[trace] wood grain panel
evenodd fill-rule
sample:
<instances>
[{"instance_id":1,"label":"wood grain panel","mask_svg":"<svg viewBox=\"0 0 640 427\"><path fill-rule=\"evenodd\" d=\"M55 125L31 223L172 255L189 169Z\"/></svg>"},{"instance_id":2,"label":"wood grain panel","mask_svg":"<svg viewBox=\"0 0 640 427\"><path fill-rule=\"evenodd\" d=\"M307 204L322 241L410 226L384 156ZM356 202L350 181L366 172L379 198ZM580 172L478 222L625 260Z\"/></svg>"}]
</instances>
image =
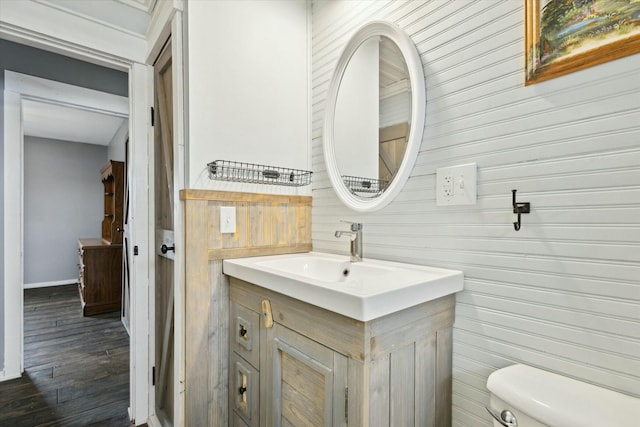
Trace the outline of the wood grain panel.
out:
<instances>
[{"instance_id":1,"label":"wood grain panel","mask_svg":"<svg viewBox=\"0 0 640 427\"><path fill-rule=\"evenodd\" d=\"M357 320L338 315L327 310L307 304L279 293L273 292L232 277L230 281L233 285L230 296L234 301L239 301L255 312L261 312L261 301L267 298L270 302L274 319L283 325L294 329L316 341L321 342L326 346L358 360L365 360L364 352L365 344L361 335L358 331L363 328L363 323Z\"/></svg>"},{"instance_id":2,"label":"wood grain panel","mask_svg":"<svg viewBox=\"0 0 640 427\"><path fill-rule=\"evenodd\" d=\"M301 426L320 427L325 425L324 420L322 416L323 408L319 408L305 396L299 394L290 384L283 383L281 387L282 411L282 421L280 422L296 426Z\"/></svg>"},{"instance_id":3,"label":"wood grain panel","mask_svg":"<svg viewBox=\"0 0 640 427\"><path fill-rule=\"evenodd\" d=\"M236 202L253 202L282 203L296 205L311 206L311 197L307 196L286 195L257 193L235 192L218 191L210 190L184 189L180 191L180 196L182 200L202 200L213 201Z\"/></svg>"},{"instance_id":4,"label":"wood grain panel","mask_svg":"<svg viewBox=\"0 0 640 427\"><path fill-rule=\"evenodd\" d=\"M199 200L206 200L208 204L208 221L206 229L208 248L208 255L211 260L286 253L307 252L312 249L310 229L311 219L311 198L307 196L296 196L241 193L229 193L216 191L194 190L182 190L181 195L186 204ZM219 209L221 206L236 207L236 232L221 234L220 229Z\"/></svg>"},{"instance_id":5,"label":"wood grain panel","mask_svg":"<svg viewBox=\"0 0 640 427\"><path fill-rule=\"evenodd\" d=\"M451 400L452 392L452 361L451 357L452 349L452 329L443 329L436 332L436 370L435 381L437 393L436 398L435 425L440 426L451 425L452 420L451 416L452 412Z\"/></svg>"},{"instance_id":6,"label":"wood grain panel","mask_svg":"<svg viewBox=\"0 0 640 427\"><path fill-rule=\"evenodd\" d=\"M308 425L318 426L331 425L334 411L335 388L344 389L345 377L336 377L336 360L334 351L312 340L275 322L273 327L266 329L266 362L263 366L263 373L267 380L266 388L261 396L261 402L264 426L277 426L284 420L294 425ZM346 360L343 356L337 364L346 364Z\"/></svg>"},{"instance_id":7,"label":"wood grain panel","mask_svg":"<svg viewBox=\"0 0 640 427\"><path fill-rule=\"evenodd\" d=\"M186 314L185 361L186 370L185 403L186 421L188 425L227 426L229 418L234 423L242 424L237 415L229 414L229 391L228 387L229 369L229 289L228 280L222 271L222 259L228 258L311 251L311 198L307 196L291 196L199 190L181 190L180 195L185 207L185 228ZM236 234L221 234L219 209L222 205L236 207Z\"/></svg>"},{"instance_id":8,"label":"wood grain panel","mask_svg":"<svg viewBox=\"0 0 640 427\"><path fill-rule=\"evenodd\" d=\"M282 418L295 425L324 426L324 413L325 377L297 359L283 352L281 357L282 393Z\"/></svg>"},{"instance_id":9,"label":"wood grain panel","mask_svg":"<svg viewBox=\"0 0 640 427\"><path fill-rule=\"evenodd\" d=\"M210 379L209 374L211 369L209 365L212 355L210 354L209 337L212 304L211 295L212 290L206 241L202 230L206 230L208 214L206 201L199 200L185 204L185 242L189 245L185 249L185 324L185 420L187 424L200 425L209 425L210 387ZM228 407L226 399L224 408Z\"/></svg>"},{"instance_id":10,"label":"wood grain panel","mask_svg":"<svg viewBox=\"0 0 640 427\"><path fill-rule=\"evenodd\" d=\"M432 333L427 336L423 339L415 341L415 371L423 373L416 379L415 386L415 420L423 420L425 427L438 427L435 423L436 403L436 334Z\"/></svg>"},{"instance_id":11,"label":"wood grain panel","mask_svg":"<svg viewBox=\"0 0 640 427\"><path fill-rule=\"evenodd\" d=\"M282 381L290 385L298 394L303 396L310 401L316 402L317 407L323 407L323 402L317 402L319 396L323 394L325 384L324 382L325 378L316 371L308 369L308 367L300 361L284 353L282 356Z\"/></svg>"},{"instance_id":12,"label":"wood grain panel","mask_svg":"<svg viewBox=\"0 0 640 427\"><path fill-rule=\"evenodd\" d=\"M391 397L389 393L390 389L390 354L386 354L371 362L370 366L371 376L375 380L371 382L369 389L369 420L371 424L383 426L390 426L390 401Z\"/></svg>"},{"instance_id":13,"label":"wood grain panel","mask_svg":"<svg viewBox=\"0 0 640 427\"><path fill-rule=\"evenodd\" d=\"M415 412L415 406L423 403L421 402L416 402L415 385L415 349L416 351L415 342L398 348L391 353L390 364L390 378L391 378L389 390L390 400L390 426L409 426L416 425ZM422 425L422 420L418 424Z\"/></svg>"},{"instance_id":14,"label":"wood grain panel","mask_svg":"<svg viewBox=\"0 0 640 427\"><path fill-rule=\"evenodd\" d=\"M209 372L208 384L211 400L208 404L210 425L224 427L228 425L226 410L229 396L228 382L229 374L228 346L229 340L229 286L227 278L222 274L222 260L209 262L209 299L208 350L209 360L200 359L202 373ZM189 339L188 331L186 339ZM203 368L206 363L206 369Z\"/></svg>"},{"instance_id":15,"label":"wood grain panel","mask_svg":"<svg viewBox=\"0 0 640 427\"><path fill-rule=\"evenodd\" d=\"M350 387L348 392L349 396L347 411L349 418L349 425L359 426L364 425L368 425L369 420L368 413L364 407L365 396L368 396L368 388L365 382L364 362L349 357L348 362L348 383Z\"/></svg>"}]
</instances>

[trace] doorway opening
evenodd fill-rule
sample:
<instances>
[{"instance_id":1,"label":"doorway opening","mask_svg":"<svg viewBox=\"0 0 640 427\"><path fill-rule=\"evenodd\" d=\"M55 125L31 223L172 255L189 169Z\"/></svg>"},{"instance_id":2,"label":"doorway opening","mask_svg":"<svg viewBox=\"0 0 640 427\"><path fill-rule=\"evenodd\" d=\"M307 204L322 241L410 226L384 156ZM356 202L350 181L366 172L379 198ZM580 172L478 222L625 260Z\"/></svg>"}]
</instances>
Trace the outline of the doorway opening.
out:
<instances>
[{"instance_id":1,"label":"doorway opening","mask_svg":"<svg viewBox=\"0 0 640 427\"><path fill-rule=\"evenodd\" d=\"M121 379L128 405L129 340L120 323L119 306L115 310L115 323L108 317L83 319L81 314L74 318L64 317L71 312L81 313L78 285L52 287L66 280L44 280L31 273L37 270L41 277L61 272L46 271L52 266L31 262L44 257L40 247L32 248L32 241L38 242L38 236L54 234L62 228L63 234L53 236L55 243L45 243L45 256L56 264L69 265L69 260L64 257L71 255L72 270L79 266L78 239L84 237L81 223L79 230L74 228L79 219L72 216L76 213L83 214L82 205L97 204L99 214L93 218L95 234L99 236L105 195L100 180L100 168L107 159L107 149L78 143L60 134L47 134L44 126L32 123L38 119L42 107L50 112L49 116L56 116L51 111L68 109L75 112L74 120L81 120L73 129L77 134L84 114L108 116L126 122L128 115L128 99L27 75L5 71L5 107L9 106L9 114L4 116L7 128L18 129L18 133L7 132L12 138L6 139L8 151L17 148L18 154L12 161L19 166L13 190L21 196L22 202L12 220L16 225L16 246L22 249L24 255L17 271L21 277L12 290L20 293L20 326L16 332L20 349L20 369L27 368L23 379L30 380L48 371L52 380L42 384L43 396L50 396L55 390L54 401L49 401L48 410L52 411L53 404L60 408L72 407L74 398L88 394L84 382L68 374L73 371L75 376L80 366L105 366L104 354L112 360L117 354L120 362L124 362L124 372L111 371L112 375L103 377L111 382ZM63 346L60 360L53 357L51 352L57 346ZM55 213L63 216L52 224L46 225L46 219ZM77 301L62 312L56 310L68 303L69 296ZM23 282L29 290L23 306L22 292ZM106 335L112 333L118 340L117 344L110 343ZM99 362L89 363L86 356L102 358ZM81 268L75 272L80 274L80 283L84 274ZM93 323L93 333L85 328ZM86 373L100 378L99 372ZM73 197L76 192L82 193L79 199ZM77 184L69 192L66 186ZM58 125L65 121L58 115ZM96 124L89 127L96 133ZM75 288L75 297L68 291ZM126 132L127 123L121 123ZM59 303L50 305L55 299ZM44 222L44 229L38 228ZM115 262L122 263L121 257ZM128 418L125 407L124 417ZM62 273L65 278L70 273Z\"/></svg>"}]
</instances>

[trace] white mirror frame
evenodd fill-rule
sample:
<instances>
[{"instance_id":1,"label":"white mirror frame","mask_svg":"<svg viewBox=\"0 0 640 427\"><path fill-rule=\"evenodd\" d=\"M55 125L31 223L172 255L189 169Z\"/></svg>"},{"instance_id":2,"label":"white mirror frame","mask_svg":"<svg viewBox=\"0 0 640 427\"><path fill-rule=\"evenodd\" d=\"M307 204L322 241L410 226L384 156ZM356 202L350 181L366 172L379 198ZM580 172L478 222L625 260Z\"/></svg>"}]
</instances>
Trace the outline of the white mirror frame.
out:
<instances>
[{"instance_id":1,"label":"white mirror frame","mask_svg":"<svg viewBox=\"0 0 640 427\"><path fill-rule=\"evenodd\" d=\"M380 21L375 21L365 25L354 34L345 47L340 57L329 86L325 113L323 135L323 147L326 169L332 185L337 195L347 207L360 212L371 212L381 209L392 201L403 188L414 166L420 147L424 129L426 106L426 97L425 82L422 62L415 46L409 36L401 29L392 23ZM335 154L334 139L333 135L334 127L335 112L340 84L350 59L363 42L373 36L385 36L392 40L398 47L403 55L408 69L411 87L411 124L405 154L399 169L391 184L379 197L366 199L356 196L347 188L342 179Z\"/></svg>"}]
</instances>

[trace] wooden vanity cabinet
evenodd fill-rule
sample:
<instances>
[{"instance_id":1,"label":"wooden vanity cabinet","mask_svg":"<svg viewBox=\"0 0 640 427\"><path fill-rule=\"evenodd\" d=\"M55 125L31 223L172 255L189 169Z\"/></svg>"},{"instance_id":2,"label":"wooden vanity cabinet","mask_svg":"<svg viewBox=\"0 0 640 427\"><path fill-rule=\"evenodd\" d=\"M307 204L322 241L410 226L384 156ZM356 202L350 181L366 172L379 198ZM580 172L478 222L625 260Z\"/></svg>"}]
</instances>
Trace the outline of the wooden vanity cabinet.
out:
<instances>
[{"instance_id":1,"label":"wooden vanity cabinet","mask_svg":"<svg viewBox=\"0 0 640 427\"><path fill-rule=\"evenodd\" d=\"M451 424L451 338L455 297L451 295L366 322L349 318L237 279L230 277L230 425L235 426L432 426L437 427ZM269 301L270 313L263 314L263 301ZM272 316L273 324L266 322Z\"/></svg>"}]
</instances>

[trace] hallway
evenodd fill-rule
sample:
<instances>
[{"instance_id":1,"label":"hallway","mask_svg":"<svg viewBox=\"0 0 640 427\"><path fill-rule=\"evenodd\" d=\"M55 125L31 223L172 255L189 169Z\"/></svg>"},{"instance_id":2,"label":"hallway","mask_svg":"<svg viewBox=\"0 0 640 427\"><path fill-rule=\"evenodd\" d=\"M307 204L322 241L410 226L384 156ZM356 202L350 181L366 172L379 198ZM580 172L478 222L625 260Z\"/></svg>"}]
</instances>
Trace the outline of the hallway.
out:
<instances>
[{"instance_id":1,"label":"hallway","mask_svg":"<svg viewBox=\"0 0 640 427\"><path fill-rule=\"evenodd\" d=\"M22 378L0 383L0 426L129 426L127 409L129 405L129 338L120 320L119 312L89 317L82 317L77 285L67 285L54 287L24 290L24 361L25 371Z\"/></svg>"}]
</instances>

